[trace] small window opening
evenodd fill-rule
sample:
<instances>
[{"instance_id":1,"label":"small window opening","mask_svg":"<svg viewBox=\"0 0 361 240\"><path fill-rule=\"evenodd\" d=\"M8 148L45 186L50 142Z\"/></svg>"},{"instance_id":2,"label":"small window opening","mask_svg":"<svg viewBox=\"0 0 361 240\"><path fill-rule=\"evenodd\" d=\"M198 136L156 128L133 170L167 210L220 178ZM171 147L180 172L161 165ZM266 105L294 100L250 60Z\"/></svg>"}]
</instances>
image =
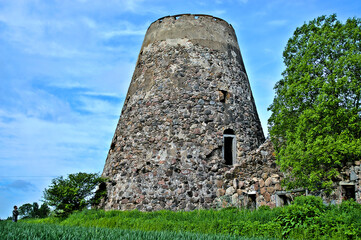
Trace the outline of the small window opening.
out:
<instances>
[{"instance_id":1,"label":"small window opening","mask_svg":"<svg viewBox=\"0 0 361 240\"><path fill-rule=\"evenodd\" d=\"M276 193L276 205L277 207L286 206L291 204L291 198L284 192L279 192L281 193Z\"/></svg>"},{"instance_id":2,"label":"small window opening","mask_svg":"<svg viewBox=\"0 0 361 240\"><path fill-rule=\"evenodd\" d=\"M176 16L175 19L178 20L180 16Z\"/></svg>"},{"instance_id":3,"label":"small window opening","mask_svg":"<svg viewBox=\"0 0 361 240\"><path fill-rule=\"evenodd\" d=\"M354 200L356 199L355 194L355 185L342 185L342 194L343 200L347 200L354 199Z\"/></svg>"},{"instance_id":4,"label":"small window opening","mask_svg":"<svg viewBox=\"0 0 361 240\"><path fill-rule=\"evenodd\" d=\"M223 90L219 90L219 98L220 102L225 103L226 103L226 99L229 97L229 93L227 91Z\"/></svg>"},{"instance_id":5,"label":"small window opening","mask_svg":"<svg viewBox=\"0 0 361 240\"><path fill-rule=\"evenodd\" d=\"M236 138L232 129L227 129L224 131L223 138L223 144L224 142L223 149L223 154L226 166L227 165L233 165L235 161L236 157Z\"/></svg>"},{"instance_id":6,"label":"small window opening","mask_svg":"<svg viewBox=\"0 0 361 240\"><path fill-rule=\"evenodd\" d=\"M248 195L247 207L250 209L256 209L257 204L256 203L256 193L254 190L253 192L249 192Z\"/></svg>"},{"instance_id":7,"label":"small window opening","mask_svg":"<svg viewBox=\"0 0 361 240\"><path fill-rule=\"evenodd\" d=\"M194 16L195 19L198 19L200 17L198 16Z\"/></svg>"},{"instance_id":8,"label":"small window opening","mask_svg":"<svg viewBox=\"0 0 361 240\"><path fill-rule=\"evenodd\" d=\"M112 151L113 149L114 151L115 146L115 142L112 142L110 147Z\"/></svg>"}]
</instances>

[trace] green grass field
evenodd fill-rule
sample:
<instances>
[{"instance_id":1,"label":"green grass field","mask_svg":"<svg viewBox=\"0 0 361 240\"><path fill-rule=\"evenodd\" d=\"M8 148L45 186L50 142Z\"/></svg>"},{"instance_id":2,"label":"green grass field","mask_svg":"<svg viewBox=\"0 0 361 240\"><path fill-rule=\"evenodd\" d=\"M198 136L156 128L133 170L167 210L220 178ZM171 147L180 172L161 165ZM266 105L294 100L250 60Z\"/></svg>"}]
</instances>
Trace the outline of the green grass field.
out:
<instances>
[{"instance_id":1,"label":"green grass field","mask_svg":"<svg viewBox=\"0 0 361 240\"><path fill-rule=\"evenodd\" d=\"M29 240L60 239L69 240L73 239L80 240L117 240L121 239L128 240L140 239L149 240L196 240L234 240L238 239L243 240L258 240L269 239L267 238L253 238L225 236L219 235L199 234L183 232L171 232L159 231L161 232L146 231L128 230L93 227L82 227L47 224L39 224L22 222L14 223L10 221L0 222L0 239L5 240Z\"/></svg>"},{"instance_id":2,"label":"green grass field","mask_svg":"<svg viewBox=\"0 0 361 240\"><path fill-rule=\"evenodd\" d=\"M136 210L130 211L120 211L86 210L75 213L64 219L57 218L35 219L22 220L17 223L8 222L4 221L0 222L0 239L361 239L361 205L353 201L347 201L339 205L325 206L320 198L312 197L300 197L295 200L293 204L285 207L270 209L266 207L262 207L257 210L252 211L245 209L199 210L187 212L182 211L176 212L169 211L141 212Z\"/></svg>"}]
</instances>

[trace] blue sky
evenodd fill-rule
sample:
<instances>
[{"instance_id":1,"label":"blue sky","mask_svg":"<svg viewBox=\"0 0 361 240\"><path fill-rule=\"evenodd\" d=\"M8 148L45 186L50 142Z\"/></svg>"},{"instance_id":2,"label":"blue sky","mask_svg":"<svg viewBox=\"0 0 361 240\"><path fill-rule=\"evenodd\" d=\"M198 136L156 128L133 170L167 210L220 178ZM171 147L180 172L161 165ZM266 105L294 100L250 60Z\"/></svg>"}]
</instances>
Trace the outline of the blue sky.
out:
<instances>
[{"instance_id":1,"label":"blue sky","mask_svg":"<svg viewBox=\"0 0 361 240\"><path fill-rule=\"evenodd\" d=\"M209 14L224 19L234 27L242 53L265 134L267 134L267 120L270 114L266 111L273 98L273 86L280 78L283 70L282 51L296 27L318 16L336 13L339 19L343 21L350 17L361 17L361 2L357 0L274 0L185 0L181 1L145 0L128 1L124 0L91 1L83 0L0 0L0 219L10 216L13 206L41 200L44 188L48 186L53 178L77 172L101 172L103 168L110 144L146 30L152 22L163 16L185 13Z\"/></svg>"}]
</instances>

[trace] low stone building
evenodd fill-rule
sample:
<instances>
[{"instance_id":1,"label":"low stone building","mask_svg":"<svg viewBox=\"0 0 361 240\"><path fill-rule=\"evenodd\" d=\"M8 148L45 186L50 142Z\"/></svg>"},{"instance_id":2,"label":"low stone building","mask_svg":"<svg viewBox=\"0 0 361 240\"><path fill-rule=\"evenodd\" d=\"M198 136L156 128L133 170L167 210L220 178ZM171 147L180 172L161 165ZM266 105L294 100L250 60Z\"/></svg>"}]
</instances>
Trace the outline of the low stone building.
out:
<instances>
[{"instance_id":1,"label":"low stone building","mask_svg":"<svg viewBox=\"0 0 361 240\"><path fill-rule=\"evenodd\" d=\"M217 183L217 207L248 207L252 208L266 205L271 207L282 206L290 204L296 196L305 195L313 195L322 197L325 204L340 204L343 200L352 199L361 204L361 161L349 162L343 169L339 178L335 183L331 194L327 194L323 191L310 192L306 189L301 189L285 190L280 184L284 176L277 165L272 142L268 138L259 148L250 152L247 157L241 160L239 164L234 165L232 168L225 172Z\"/></svg>"}]
</instances>

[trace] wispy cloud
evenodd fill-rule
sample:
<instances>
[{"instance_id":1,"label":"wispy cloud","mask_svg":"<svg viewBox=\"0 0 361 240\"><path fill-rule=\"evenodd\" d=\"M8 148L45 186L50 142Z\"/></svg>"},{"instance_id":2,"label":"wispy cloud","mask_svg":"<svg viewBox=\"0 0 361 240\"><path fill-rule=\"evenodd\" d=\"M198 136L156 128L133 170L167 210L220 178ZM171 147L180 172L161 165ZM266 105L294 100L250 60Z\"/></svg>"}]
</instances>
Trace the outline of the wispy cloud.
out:
<instances>
[{"instance_id":1,"label":"wispy cloud","mask_svg":"<svg viewBox=\"0 0 361 240\"><path fill-rule=\"evenodd\" d=\"M103 40L118 36L137 36L144 35L146 27L144 22L141 26L137 26L126 21L119 21L112 19L112 24L108 23L105 25L103 20L99 21L97 16L87 16L75 14L79 7L69 1L64 1L58 2L59 7L49 6L43 2L11 1L0 8L0 22L3 26L0 30L1 33L0 38L10 43L21 51L30 54L62 58L89 58L89 55L93 55L101 49ZM114 5L119 6L120 12L134 12L142 1L114 1ZM87 14L92 12L96 7L101 13L108 9L108 4L99 4L92 2L87 2ZM31 11L38 11L37 14L32 14Z\"/></svg>"},{"instance_id":2,"label":"wispy cloud","mask_svg":"<svg viewBox=\"0 0 361 240\"><path fill-rule=\"evenodd\" d=\"M28 181L22 180L16 180L9 183L0 183L0 192L3 191L15 191L13 192L21 191L23 192L36 191L37 189L35 185Z\"/></svg>"},{"instance_id":3,"label":"wispy cloud","mask_svg":"<svg viewBox=\"0 0 361 240\"><path fill-rule=\"evenodd\" d=\"M287 20L283 19L279 19L277 20L272 20L267 22L268 25L279 27L277 26L283 26L287 24Z\"/></svg>"}]
</instances>

